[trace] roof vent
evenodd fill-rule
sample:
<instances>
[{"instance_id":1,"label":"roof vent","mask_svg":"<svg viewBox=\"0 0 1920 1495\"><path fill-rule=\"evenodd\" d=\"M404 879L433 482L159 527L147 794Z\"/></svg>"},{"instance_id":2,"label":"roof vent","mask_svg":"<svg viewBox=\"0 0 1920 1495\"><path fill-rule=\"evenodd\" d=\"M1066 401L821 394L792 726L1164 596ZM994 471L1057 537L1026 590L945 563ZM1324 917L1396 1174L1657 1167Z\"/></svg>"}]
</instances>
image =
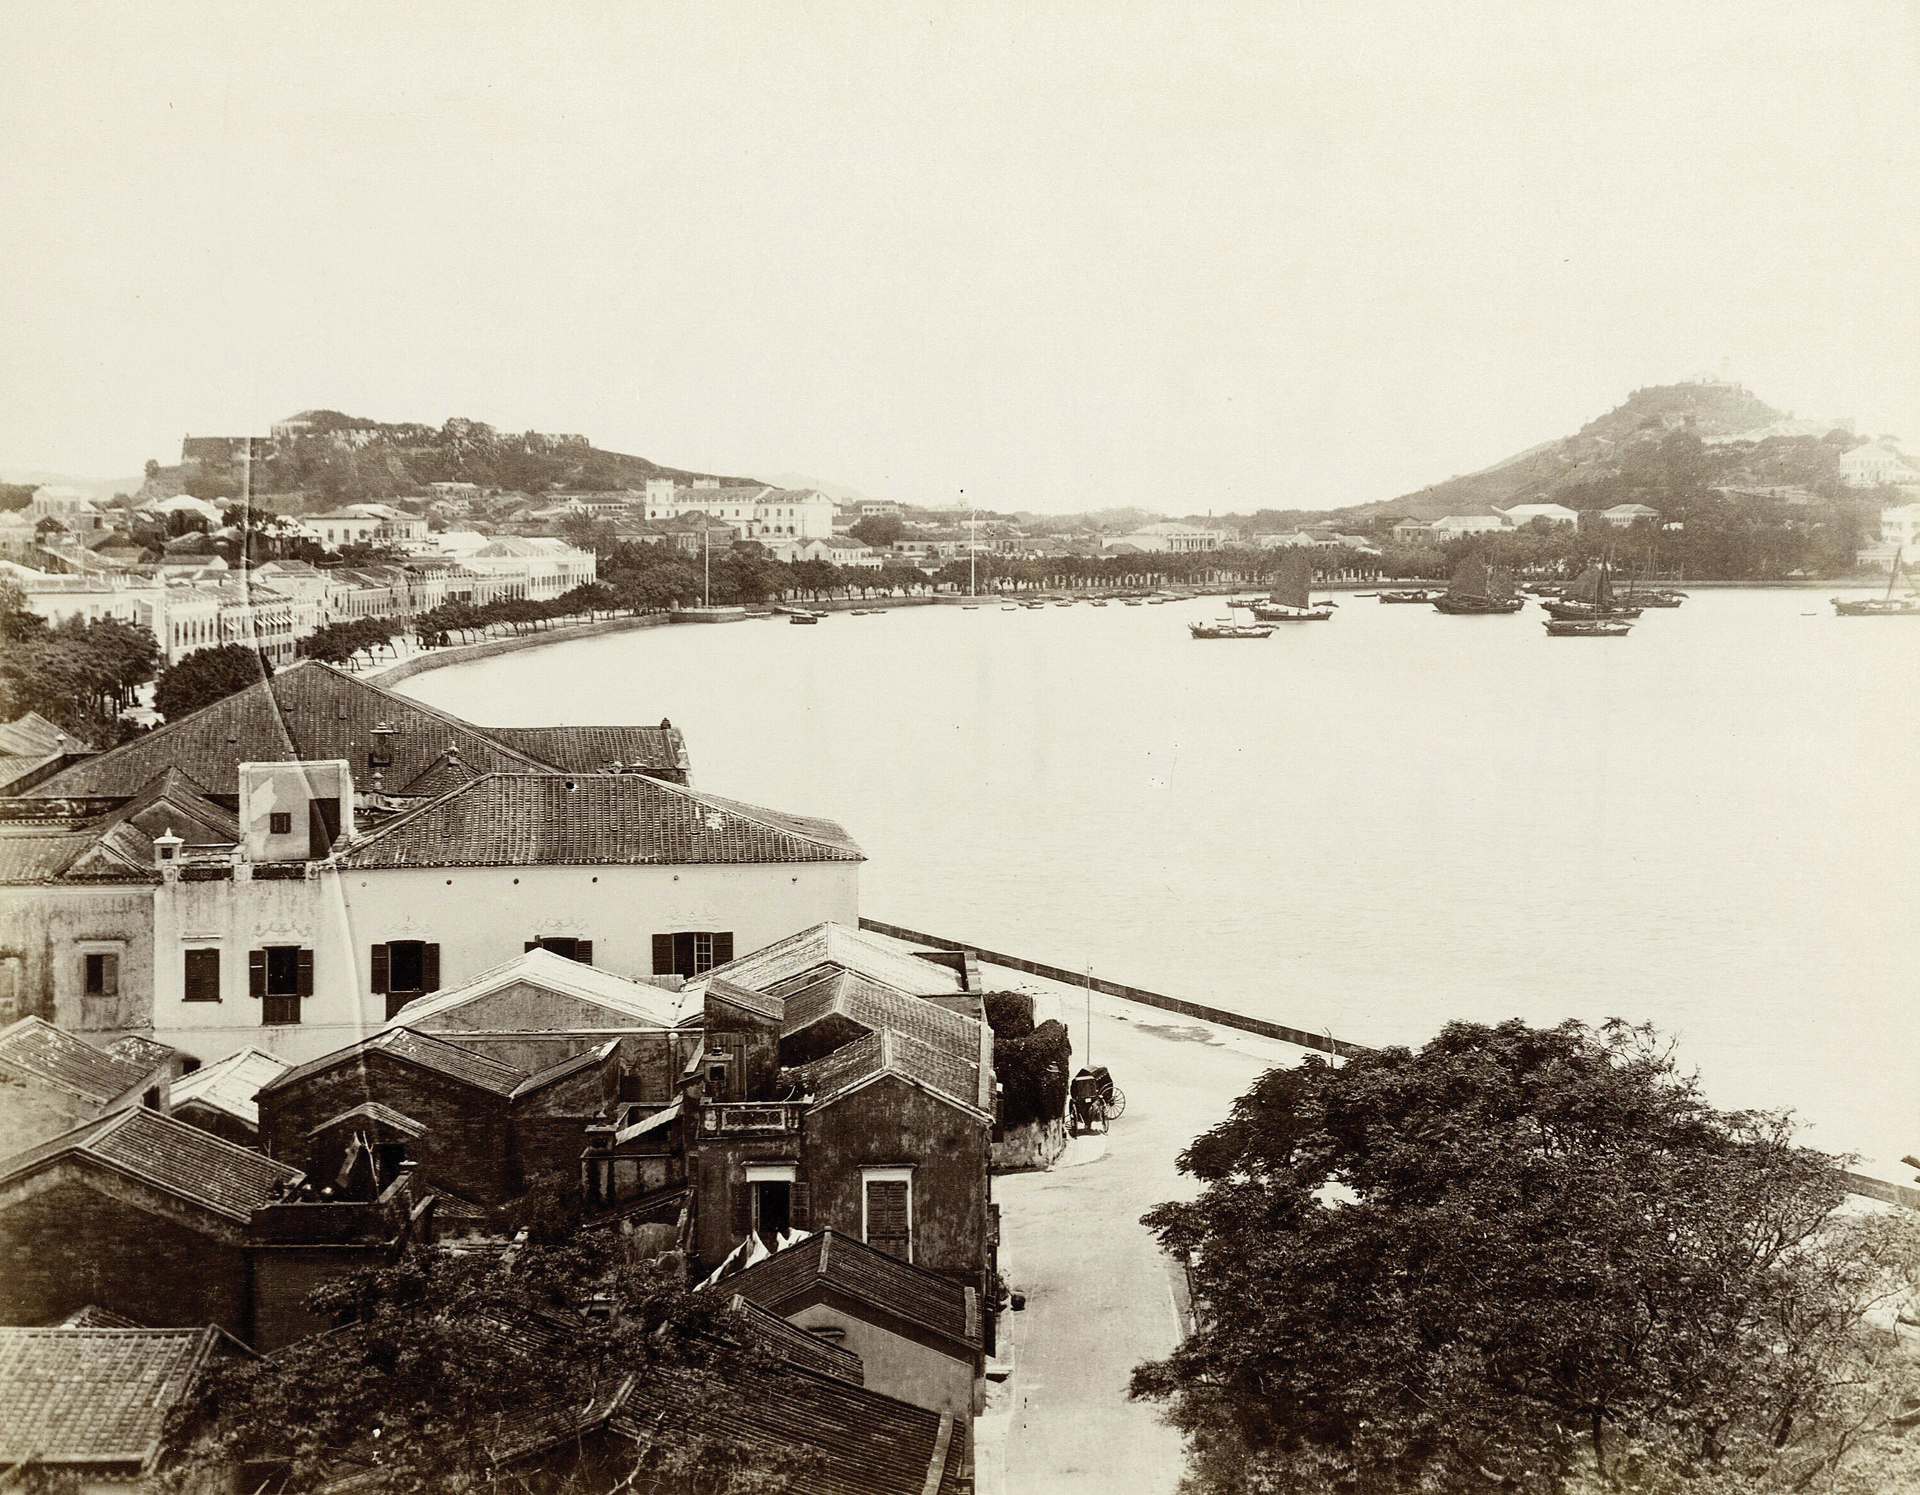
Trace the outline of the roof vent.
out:
<instances>
[{"instance_id":1,"label":"roof vent","mask_svg":"<svg viewBox=\"0 0 1920 1495\"><path fill-rule=\"evenodd\" d=\"M563 781L565 790L569 792L575 791L577 786L576 781L572 778L568 778Z\"/></svg>"},{"instance_id":2,"label":"roof vent","mask_svg":"<svg viewBox=\"0 0 1920 1495\"><path fill-rule=\"evenodd\" d=\"M672 730L672 724L670 719L663 717L660 724L660 730L665 731Z\"/></svg>"},{"instance_id":3,"label":"roof vent","mask_svg":"<svg viewBox=\"0 0 1920 1495\"><path fill-rule=\"evenodd\" d=\"M375 736L390 736L396 734L399 729L392 724L384 721L374 726L371 730Z\"/></svg>"}]
</instances>

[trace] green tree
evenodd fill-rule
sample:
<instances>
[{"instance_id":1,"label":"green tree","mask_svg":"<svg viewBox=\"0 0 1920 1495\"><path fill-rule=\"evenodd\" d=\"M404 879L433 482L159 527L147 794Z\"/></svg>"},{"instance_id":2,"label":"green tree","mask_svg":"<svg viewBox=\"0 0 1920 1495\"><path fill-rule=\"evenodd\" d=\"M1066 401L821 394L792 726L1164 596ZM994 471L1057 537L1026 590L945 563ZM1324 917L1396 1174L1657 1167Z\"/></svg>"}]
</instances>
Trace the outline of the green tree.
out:
<instances>
[{"instance_id":1,"label":"green tree","mask_svg":"<svg viewBox=\"0 0 1920 1495\"><path fill-rule=\"evenodd\" d=\"M671 1489L691 1495L758 1495L787 1488L786 1475L804 1471L804 1458L770 1456L713 1430L739 1400L736 1383L778 1373L772 1356L757 1347L725 1294L690 1292L665 1270L623 1262L616 1233L547 1235L537 1228L507 1251L416 1248L394 1265L326 1284L309 1296L309 1308L341 1318L343 1326L261 1359L233 1359L215 1364L168 1422L169 1488L197 1491L246 1467L248 1489L311 1490L358 1472L375 1473L381 1495L419 1495L520 1487L512 1456L528 1436L586 1424L585 1408L621 1406L646 1410L647 1438L624 1468L591 1489ZM670 1415L693 1405L714 1419Z\"/></svg>"},{"instance_id":2,"label":"green tree","mask_svg":"<svg viewBox=\"0 0 1920 1495\"><path fill-rule=\"evenodd\" d=\"M154 707L169 723L271 676L272 668L257 652L236 643L190 652L176 664L161 671L155 686Z\"/></svg>"},{"instance_id":3,"label":"green tree","mask_svg":"<svg viewBox=\"0 0 1920 1495\"><path fill-rule=\"evenodd\" d=\"M1145 1220L1190 1268L1203 1328L1168 1358L1135 1369L1133 1395L1163 1401L1189 1441L1191 1491L1552 1492L1586 1486L1766 1490L1840 1464L1855 1422L1859 1366L1872 1358L1867 1307L1895 1284L1884 1269L1898 1253L1856 1249L1834 1218L1843 1187L1835 1159L1793 1145L1788 1117L1714 1110L1646 1028L1529 1027L1516 1021L1493 1027L1455 1023L1419 1052L1390 1048L1332 1067L1318 1059L1267 1073L1179 1161L1204 1187L1197 1201L1158 1206Z\"/></svg>"},{"instance_id":4,"label":"green tree","mask_svg":"<svg viewBox=\"0 0 1920 1495\"><path fill-rule=\"evenodd\" d=\"M876 549L889 550L895 542L904 537L906 530L904 523L896 517L884 516L876 516L862 519L851 526L849 532L852 537Z\"/></svg>"}]
</instances>

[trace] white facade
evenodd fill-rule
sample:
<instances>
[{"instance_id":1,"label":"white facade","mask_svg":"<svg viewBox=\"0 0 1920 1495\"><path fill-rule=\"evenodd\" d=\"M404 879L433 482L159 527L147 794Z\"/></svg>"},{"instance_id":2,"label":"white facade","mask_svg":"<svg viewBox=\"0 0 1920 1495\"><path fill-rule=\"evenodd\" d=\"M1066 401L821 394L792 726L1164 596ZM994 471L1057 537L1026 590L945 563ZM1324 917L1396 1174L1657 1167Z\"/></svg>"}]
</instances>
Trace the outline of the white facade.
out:
<instances>
[{"instance_id":1,"label":"white facade","mask_svg":"<svg viewBox=\"0 0 1920 1495\"><path fill-rule=\"evenodd\" d=\"M1842 479L1850 487L1872 487L1920 482L1920 469L1892 439L1881 439L1850 450L1839 457L1839 468Z\"/></svg>"},{"instance_id":2,"label":"white facade","mask_svg":"<svg viewBox=\"0 0 1920 1495\"><path fill-rule=\"evenodd\" d=\"M386 1026L386 998L372 991L372 946L410 939L439 945L441 990L458 985L523 952L528 941L555 936L593 940L594 967L637 979L652 975L652 935L687 930L730 930L737 951L750 952L823 921L858 924L858 862L338 870L295 863L296 878L265 878L251 865L236 866L234 880L165 882L154 890L153 1037L206 1059L251 1046L297 1063L330 1052ZM266 1023L262 999L249 996L248 953L272 946L310 951L312 994L298 998L298 1023ZM218 1002L185 1000L185 951L219 951Z\"/></svg>"},{"instance_id":3,"label":"white facade","mask_svg":"<svg viewBox=\"0 0 1920 1495\"><path fill-rule=\"evenodd\" d=\"M1169 521L1148 525L1135 532L1120 536L1110 543L1127 545L1144 552L1189 553L1213 551L1232 541L1232 536L1224 532Z\"/></svg>"},{"instance_id":4,"label":"white facade","mask_svg":"<svg viewBox=\"0 0 1920 1495\"><path fill-rule=\"evenodd\" d=\"M1556 526L1577 526L1579 521L1578 512L1565 506L1552 503L1532 503L1515 505L1503 511L1504 520L1516 528L1523 527L1537 519Z\"/></svg>"},{"instance_id":5,"label":"white facade","mask_svg":"<svg viewBox=\"0 0 1920 1495\"><path fill-rule=\"evenodd\" d=\"M1883 509L1880 513L1880 535L1882 541L1904 551L1908 557L1920 562L1920 503L1911 503L1897 508Z\"/></svg>"},{"instance_id":6,"label":"white facade","mask_svg":"<svg viewBox=\"0 0 1920 1495\"><path fill-rule=\"evenodd\" d=\"M54 624L73 619L86 623L108 619L150 626L162 593L159 584L147 579L52 574L9 562L0 562L0 575L22 590L29 610Z\"/></svg>"},{"instance_id":7,"label":"white facade","mask_svg":"<svg viewBox=\"0 0 1920 1495\"><path fill-rule=\"evenodd\" d=\"M597 580L597 557L592 551L580 550L560 540L549 538L500 537L462 559L463 566L494 583L493 595L549 601L578 586Z\"/></svg>"},{"instance_id":8,"label":"white facade","mask_svg":"<svg viewBox=\"0 0 1920 1495\"><path fill-rule=\"evenodd\" d=\"M1452 515L1433 521L1428 530L1435 538L1445 539L1457 538L1464 535L1506 532L1511 528L1506 519L1499 514L1489 515Z\"/></svg>"},{"instance_id":9,"label":"white facade","mask_svg":"<svg viewBox=\"0 0 1920 1495\"><path fill-rule=\"evenodd\" d=\"M833 500L814 490L782 490L758 484L726 488L701 480L690 486L677 486L669 479L649 479L646 484L642 517L649 520L676 519L697 512L730 524L746 539L764 542L833 537L836 507Z\"/></svg>"},{"instance_id":10,"label":"white facade","mask_svg":"<svg viewBox=\"0 0 1920 1495\"><path fill-rule=\"evenodd\" d=\"M881 552L859 542L839 538L825 539L816 538L798 542L794 558L802 560L819 559L841 566L879 570L884 564L884 558Z\"/></svg>"}]
</instances>

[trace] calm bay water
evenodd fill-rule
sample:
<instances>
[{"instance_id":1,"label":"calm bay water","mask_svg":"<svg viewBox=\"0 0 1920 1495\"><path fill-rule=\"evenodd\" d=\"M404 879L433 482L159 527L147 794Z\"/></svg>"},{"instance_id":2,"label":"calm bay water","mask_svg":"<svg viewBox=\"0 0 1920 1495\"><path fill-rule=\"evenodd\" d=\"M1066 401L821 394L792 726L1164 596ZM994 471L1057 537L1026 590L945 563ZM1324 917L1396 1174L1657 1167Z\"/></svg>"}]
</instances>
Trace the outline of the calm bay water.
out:
<instances>
[{"instance_id":1,"label":"calm bay water","mask_svg":"<svg viewBox=\"0 0 1920 1495\"><path fill-rule=\"evenodd\" d=\"M1218 601L1017 611L918 608L794 629L782 621L647 630L561 644L429 673L403 687L417 698L491 725L672 720L687 732L699 788L843 822L868 851L862 908L872 916L1368 1043L1423 1043L1448 1019L1648 1019L1673 1035L1718 1104L1795 1108L1818 1146L1858 1152L1885 1177L1920 1138L1920 621L1834 618L1823 591L1722 591L1646 616L1628 640L1548 640L1537 607L1507 618L1459 618L1347 596L1332 623L1288 626L1264 642L1193 642L1183 624L1222 612Z\"/></svg>"}]
</instances>

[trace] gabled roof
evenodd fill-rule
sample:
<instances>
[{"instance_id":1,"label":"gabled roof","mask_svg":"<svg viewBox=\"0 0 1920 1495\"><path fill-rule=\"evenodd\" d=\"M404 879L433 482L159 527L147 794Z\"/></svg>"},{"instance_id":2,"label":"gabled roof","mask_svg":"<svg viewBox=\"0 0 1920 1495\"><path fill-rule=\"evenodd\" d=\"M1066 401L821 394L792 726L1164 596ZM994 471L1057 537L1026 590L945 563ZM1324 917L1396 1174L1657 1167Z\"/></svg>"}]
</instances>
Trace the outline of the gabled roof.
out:
<instances>
[{"instance_id":1,"label":"gabled roof","mask_svg":"<svg viewBox=\"0 0 1920 1495\"><path fill-rule=\"evenodd\" d=\"M808 820L720 799L643 775L602 774L562 776L550 773L491 773L371 830L343 850L341 864L351 868L479 866L739 864L865 860L845 831L833 822Z\"/></svg>"},{"instance_id":2,"label":"gabled roof","mask_svg":"<svg viewBox=\"0 0 1920 1495\"><path fill-rule=\"evenodd\" d=\"M516 1099L581 1071L603 1065L619 1050L619 1039L610 1039L597 1047L566 1057L530 1075L515 1088L511 1097Z\"/></svg>"},{"instance_id":3,"label":"gabled roof","mask_svg":"<svg viewBox=\"0 0 1920 1495\"><path fill-rule=\"evenodd\" d=\"M683 1018L690 1004L683 995L583 964L538 947L502 962L459 985L409 1001L397 1022L411 1028L472 1005L516 984L526 984L605 1009L609 1026L672 1028Z\"/></svg>"},{"instance_id":4,"label":"gabled roof","mask_svg":"<svg viewBox=\"0 0 1920 1495\"><path fill-rule=\"evenodd\" d=\"M786 995L781 1033L785 1037L833 1015L842 1016L872 1032L887 1028L976 1063L980 1045L980 1023L924 997L907 996L848 970L836 970Z\"/></svg>"},{"instance_id":5,"label":"gabled roof","mask_svg":"<svg viewBox=\"0 0 1920 1495\"><path fill-rule=\"evenodd\" d=\"M239 763L345 759L359 769L376 743L393 758L384 778L389 790L399 791L452 746L478 771L550 771L549 765L492 738L482 729L319 662L304 661L179 720L59 772L28 791L35 797L132 794L165 767L176 766L214 795L237 796ZM384 724L396 730L375 738L373 728Z\"/></svg>"},{"instance_id":6,"label":"gabled roof","mask_svg":"<svg viewBox=\"0 0 1920 1495\"><path fill-rule=\"evenodd\" d=\"M251 1126L258 1126L257 1091L292 1067L276 1056L249 1048L205 1066L171 1083L169 1091L170 1104L175 1111L194 1103L229 1115Z\"/></svg>"},{"instance_id":7,"label":"gabled roof","mask_svg":"<svg viewBox=\"0 0 1920 1495\"><path fill-rule=\"evenodd\" d=\"M233 844L240 837L235 816L207 798L204 789L178 768L162 767L117 808L96 816L0 823L0 883L87 882L158 882L153 845L155 836L170 832L195 845Z\"/></svg>"},{"instance_id":8,"label":"gabled roof","mask_svg":"<svg viewBox=\"0 0 1920 1495\"><path fill-rule=\"evenodd\" d=\"M217 1329L59 1328L0 1328L0 1462L18 1466L29 1461L63 1466L114 1465L145 1471L159 1452L165 1421L220 1345L233 1343Z\"/></svg>"},{"instance_id":9,"label":"gabled roof","mask_svg":"<svg viewBox=\"0 0 1920 1495\"><path fill-rule=\"evenodd\" d=\"M791 1363L857 1386L864 1385L864 1367L859 1355L791 1323L772 1310L736 1293L730 1304L741 1315L746 1335Z\"/></svg>"},{"instance_id":10,"label":"gabled roof","mask_svg":"<svg viewBox=\"0 0 1920 1495\"><path fill-rule=\"evenodd\" d=\"M69 737L64 731L36 713L31 712L13 721L0 724L0 789L17 782L70 754L84 754L92 751L89 744Z\"/></svg>"},{"instance_id":11,"label":"gabled roof","mask_svg":"<svg viewBox=\"0 0 1920 1495\"><path fill-rule=\"evenodd\" d=\"M710 978L704 983L707 996L726 1002L745 1011L775 1023L782 1022L786 1009L786 1003L782 998L753 990L722 978Z\"/></svg>"},{"instance_id":12,"label":"gabled roof","mask_svg":"<svg viewBox=\"0 0 1920 1495\"><path fill-rule=\"evenodd\" d=\"M242 1224L257 1210L279 1199L288 1185L302 1177L300 1171L223 1140L206 1131L140 1107L124 1109L0 1161L0 1186L59 1159L82 1159L132 1177Z\"/></svg>"},{"instance_id":13,"label":"gabled roof","mask_svg":"<svg viewBox=\"0 0 1920 1495\"><path fill-rule=\"evenodd\" d=\"M311 1138L345 1124L367 1121L411 1137L423 1136L427 1129L425 1125L385 1104L375 1101L367 1101L325 1120L308 1130L305 1135Z\"/></svg>"},{"instance_id":14,"label":"gabled roof","mask_svg":"<svg viewBox=\"0 0 1920 1495\"><path fill-rule=\"evenodd\" d=\"M850 1236L826 1228L726 1279L725 1287L778 1313L783 1305L819 1286L832 1288L872 1308L942 1336L974 1351L981 1346L981 1329L977 1304L971 1304L969 1290L957 1282L878 1250Z\"/></svg>"},{"instance_id":15,"label":"gabled roof","mask_svg":"<svg viewBox=\"0 0 1920 1495\"><path fill-rule=\"evenodd\" d=\"M716 968L701 980L720 978L748 988L782 996L809 986L837 970L850 970L879 985L915 996L949 995L964 990L964 977L951 967L918 958L910 945L852 926L825 921Z\"/></svg>"},{"instance_id":16,"label":"gabled roof","mask_svg":"<svg viewBox=\"0 0 1920 1495\"><path fill-rule=\"evenodd\" d=\"M15 1077L63 1089L97 1106L105 1105L140 1083L152 1068L107 1052L34 1016L26 1016L0 1030L0 1070Z\"/></svg>"},{"instance_id":17,"label":"gabled roof","mask_svg":"<svg viewBox=\"0 0 1920 1495\"><path fill-rule=\"evenodd\" d=\"M526 1071L477 1054L432 1035L395 1025L353 1044L294 1067L260 1088L261 1094L280 1089L315 1074L323 1073L376 1052L504 1097L509 1096L528 1076Z\"/></svg>"},{"instance_id":18,"label":"gabled roof","mask_svg":"<svg viewBox=\"0 0 1920 1495\"><path fill-rule=\"evenodd\" d=\"M891 1075L977 1116L990 1119L990 1114L978 1104L981 1087L978 1063L928 1045L903 1034L884 1029L866 1035L813 1062L786 1072L809 1092L816 1112L885 1076Z\"/></svg>"},{"instance_id":19,"label":"gabled roof","mask_svg":"<svg viewBox=\"0 0 1920 1495\"><path fill-rule=\"evenodd\" d=\"M616 761L626 768L675 769L685 773L691 765L681 732L664 722L659 726L602 726L492 727L484 729L492 738L566 772L606 772Z\"/></svg>"}]
</instances>

